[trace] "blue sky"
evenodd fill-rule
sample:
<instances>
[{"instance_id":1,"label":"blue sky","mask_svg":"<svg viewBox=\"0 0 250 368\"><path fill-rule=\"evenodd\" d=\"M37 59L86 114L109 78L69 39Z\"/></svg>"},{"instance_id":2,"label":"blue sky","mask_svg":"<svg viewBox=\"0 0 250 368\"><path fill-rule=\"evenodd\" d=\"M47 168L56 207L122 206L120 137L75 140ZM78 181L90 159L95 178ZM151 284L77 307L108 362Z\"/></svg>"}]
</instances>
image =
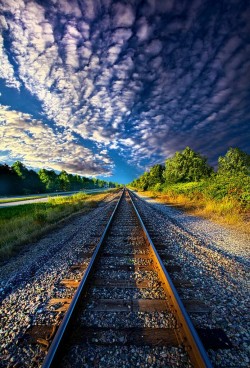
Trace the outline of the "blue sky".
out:
<instances>
[{"instance_id":1,"label":"blue sky","mask_svg":"<svg viewBox=\"0 0 250 368\"><path fill-rule=\"evenodd\" d=\"M11 164L18 159L33 169L46 168L88 176L94 176L125 183L130 181L154 164L163 162L177 151L188 146L206 156L211 164L215 164L219 155L224 155L229 147L238 147L247 152L250 148L250 2L241 0L214 1L196 0L150 0L144 1L78 0L0 0L0 125L0 162Z\"/></svg>"}]
</instances>

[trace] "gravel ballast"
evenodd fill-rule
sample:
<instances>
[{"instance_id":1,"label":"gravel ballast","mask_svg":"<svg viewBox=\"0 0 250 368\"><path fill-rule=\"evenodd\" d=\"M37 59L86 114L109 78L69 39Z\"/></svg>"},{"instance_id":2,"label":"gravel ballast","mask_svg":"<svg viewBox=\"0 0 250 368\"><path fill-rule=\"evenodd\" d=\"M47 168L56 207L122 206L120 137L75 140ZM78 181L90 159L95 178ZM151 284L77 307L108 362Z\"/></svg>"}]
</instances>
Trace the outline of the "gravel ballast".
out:
<instances>
[{"instance_id":1,"label":"gravel ballast","mask_svg":"<svg viewBox=\"0 0 250 368\"><path fill-rule=\"evenodd\" d=\"M26 340L26 332L33 325L45 324L49 325L61 320L63 315L56 312L48 304L52 298L71 298L76 290L72 288L66 288L60 284L62 279L81 278L84 270L74 272L76 277L72 277L72 271L69 267L79 263L88 265L89 255L85 257L85 253L93 251L105 227L111 211L117 202L117 194L110 194L98 207L87 214L77 216L69 221L62 227L43 237L40 241L26 246L25 250L0 266L1 281L0 286L1 310L1 334L0 338L1 354L0 367L40 367L45 355L44 346L37 344L29 344Z\"/></svg>"},{"instance_id":2,"label":"gravel ballast","mask_svg":"<svg viewBox=\"0 0 250 368\"><path fill-rule=\"evenodd\" d=\"M190 315L195 326L206 328L220 328L225 332L232 345L230 349L209 350L208 353L214 367L233 368L248 368L250 363L249 338L250 325L249 320L249 250L250 240L248 236L201 218L189 215L171 206L158 203L150 198L140 197L144 200L137 200L141 213L147 220L148 225L156 229L161 238L162 243L170 254L174 256L174 263L181 266L180 272L173 273L172 277L187 280L193 284L193 288L187 290L183 289L178 290L184 299L198 299L204 302L209 309L209 313Z\"/></svg>"},{"instance_id":3,"label":"gravel ballast","mask_svg":"<svg viewBox=\"0 0 250 368\"><path fill-rule=\"evenodd\" d=\"M249 335L247 278L249 273L249 240L246 236L238 234L206 220L185 214L171 207L146 199L146 201L137 200L140 211L147 219L148 224L157 230L167 253L174 256L166 264L180 265L180 271L170 275L177 279L183 279L191 282L193 287L186 290L182 287L178 290L183 299L198 299L204 302L209 309L209 313L190 315L195 326L207 328L222 328L232 344L231 349L209 350L208 353L214 367L231 368L245 368L249 366ZM80 279L85 269L71 271L70 266L80 263L88 265L90 252L93 252L107 220L106 214L115 204L113 195L90 213L77 217L60 229L52 232L37 242L29 246L18 256L0 266L1 281L0 285L1 311L1 358L0 367L40 367L45 355L44 346L37 344L29 344L24 337L30 326L37 324L52 324L62 319L63 315L56 312L48 303L52 298L72 298L75 288L66 288L60 283L62 279ZM117 366L132 367L136 366L145 367L163 367L169 351L159 347L153 349L136 347L120 347L119 353L111 348L98 348L99 352L89 347L77 346L80 362L85 361L84 367L94 366L98 367ZM139 326L146 321L147 327L158 326L161 319L165 320L161 327L170 326L172 322L167 315L156 313L143 313L136 319L132 313L125 313L129 325L133 322ZM152 281L155 277L153 271L139 271L132 277L138 280L145 277ZM174 357L181 353L174 347L169 359L173 359L171 367L178 366L178 359ZM100 320L100 326L108 326L111 316L105 313ZM89 309L83 316L84 321L91 323L94 314ZM119 278L129 279L131 275L126 271L120 271ZM98 277L107 276L107 270L99 270ZM108 277L117 279L117 273L111 270ZM121 317L118 312L113 322L117 324ZM77 361L72 365L65 361L65 366L79 366ZM183 368L188 366L183 352ZM101 291L96 290L100 297ZM146 288L145 293L151 293ZM119 294L119 289L113 291ZM115 246L115 239L111 246ZM127 263L126 257L122 260ZM145 259L138 260L143 263Z\"/></svg>"}]
</instances>

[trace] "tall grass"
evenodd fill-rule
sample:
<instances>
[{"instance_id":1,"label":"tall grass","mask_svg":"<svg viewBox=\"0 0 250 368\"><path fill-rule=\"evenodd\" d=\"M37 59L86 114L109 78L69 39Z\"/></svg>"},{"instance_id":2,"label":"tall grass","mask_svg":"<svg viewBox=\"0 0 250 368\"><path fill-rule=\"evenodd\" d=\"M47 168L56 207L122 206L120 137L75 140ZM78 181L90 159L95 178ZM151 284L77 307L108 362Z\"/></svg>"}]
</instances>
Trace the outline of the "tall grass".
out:
<instances>
[{"instance_id":1,"label":"tall grass","mask_svg":"<svg viewBox=\"0 0 250 368\"><path fill-rule=\"evenodd\" d=\"M5 259L17 252L21 249L22 245L28 242L33 241L50 229L58 222L74 213L81 212L87 212L107 196L107 192L105 193L98 193L92 194L78 193L68 197L59 197L51 198L48 202L28 204L12 207L0 208L0 259Z\"/></svg>"},{"instance_id":2,"label":"tall grass","mask_svg":"<svg viewBox=\"0 0 250 368\"><path fill-rule=\"evenodd\" d=\"M152 188L147 194L155 196L162 202L167 202L172 204L181 206L185 209L194 214L215 220L221 223L239 226L244 232L250 232L249 222L250 206L250 178L245 175L238 175L240 176L228 177L216 176L208 180L198 182L182 183L157 186L157 188Z\"/></svg>"}]
</instances>

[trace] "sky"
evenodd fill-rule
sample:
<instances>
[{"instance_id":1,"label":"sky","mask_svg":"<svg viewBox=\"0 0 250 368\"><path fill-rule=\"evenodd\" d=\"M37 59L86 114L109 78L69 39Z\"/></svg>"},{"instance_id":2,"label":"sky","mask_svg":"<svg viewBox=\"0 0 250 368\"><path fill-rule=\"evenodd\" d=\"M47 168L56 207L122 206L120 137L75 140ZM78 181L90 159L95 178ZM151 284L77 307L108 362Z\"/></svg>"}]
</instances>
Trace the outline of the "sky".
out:
<instances>
[{"instance_id":1,"label":"sky","mask_svg":"<svg viewBox=\"0 0 250 368\"><path fill-rule=\"evenodd\" d=\"M188 146L208 158L210 164L215 165L219 156L225 154L229 147L237 147L249 153L250 145L250 2L242 0L125 0L0 0L0 162L10 164L17 160L34 169L44 168L87 176L93 176L123 183L128 183L156 163L164 163L167 158Z\"/></svg>"}]
</instances>

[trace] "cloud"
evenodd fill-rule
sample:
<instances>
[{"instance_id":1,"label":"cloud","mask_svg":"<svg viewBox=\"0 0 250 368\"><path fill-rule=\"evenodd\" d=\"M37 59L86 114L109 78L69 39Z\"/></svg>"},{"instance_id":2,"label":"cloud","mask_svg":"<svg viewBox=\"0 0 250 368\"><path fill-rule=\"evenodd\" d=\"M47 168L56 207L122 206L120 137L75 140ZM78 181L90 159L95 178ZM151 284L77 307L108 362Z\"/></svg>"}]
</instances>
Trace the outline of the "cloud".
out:
<instances>
[{"instance_id":1,"label":"cloud","mask_svg":"<svg viewBox=\"0 0 250 368\"><path fill-rule=\"evenodd\" d=\"M108 156L106 151L94 154L88 149L79 144L73 134L68 129L61 132L57 132L47 125L38 120L33 119L31 115L11 110L6 106L0 105L0 150L9 152L8 158L12 160L20 160L28 166L38 168L42 167L57 170L65 170L69 172L81 175L109 175L112 167L112 163Z\"/></svg>"},{"instance_id":2,"label":"cloud","mask_svg":"<svg viewBox=\"0 0 250 368\"><path fill-rule=\"evenodd\" d=\"M21 84L20 83L16 78L15 76L14 69L7 56L6 51L3 44L3 38L1 34L0 37L0 61L1 59L0 68L0 78L5 79L6 83L7 86L19 89Z\"/></svg>"},{"instance_id":3,"label":"cloud","mask_svg":"<svg viewBox=\"0 0 250 368\"><path fill-rule=\"evenodd\" d=\"M113 23L115 27L130 27L133 25L135 18L134 10L130 4L115 3L113 6Z\"/></svg>"},{"instance_id":4,"label":"cloud","mask_svg":"<svg viewBox=\"0 0 250 368\"><path fill-rule=\"evenodd\" d=\"M212 161L229 142L237 143L242 149L248 147L246 131L250 116L249 102L250 43L249 38L248 5L242 2L240 7L234 0L229 0L228 5L224 10L218 4L200 0L176 2L172 1L148 0L140 4L130 1L99 0L95 1L73 1L55 0L46 2L7 0L0 4L0 21L4 31L0 43L1 60L0 77L5 79L6 86L26 89L41 102L44 116L53 121L52 137L56 140L56 130L69 131L81 138L88 139L102 151L115 150L135 166L145 162L162 162L167 156L188 145L210 155ZM110 172L113 163L107 164L108 156L98 153L98 157L82 146L87 157L93 156L93 166L97 172ZM70 138L70 150L81 147ZM86 165L91 172L91 158ZM204 147L200 145L199 140L204 141ZM235 137L238 125L239 135Z\"/></svg>"}]
</instances>

